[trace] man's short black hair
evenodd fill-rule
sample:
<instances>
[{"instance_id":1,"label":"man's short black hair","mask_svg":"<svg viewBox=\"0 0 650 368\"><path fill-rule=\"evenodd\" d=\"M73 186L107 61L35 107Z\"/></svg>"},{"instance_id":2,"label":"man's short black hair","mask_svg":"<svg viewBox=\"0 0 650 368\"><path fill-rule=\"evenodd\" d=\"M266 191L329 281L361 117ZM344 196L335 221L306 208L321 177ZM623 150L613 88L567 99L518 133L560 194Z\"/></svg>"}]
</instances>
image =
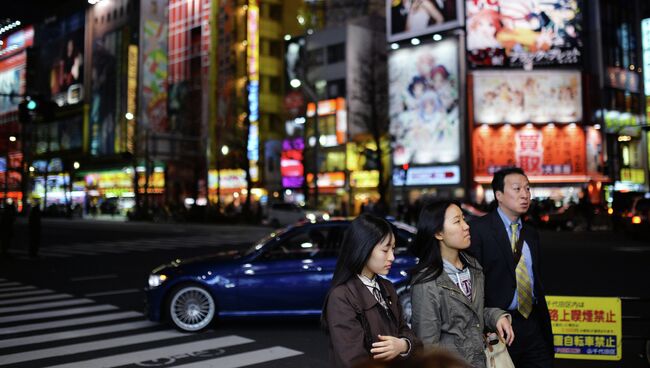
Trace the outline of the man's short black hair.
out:
<instances>
[{"instance_id":1,"label":"man's short black hair","mask_svg":"<svg viewBox=\"0 0 650 368\"><path fill-rule=\"evenodd\" d=\"M496 199L496 191L504 192L504 185L505 177L511 174L519 174L525 176L527 176L522 169L518 167L510 167L501 169L494 173L494 175L491 184L495 198Z\"/></svg>"}]
</instances>

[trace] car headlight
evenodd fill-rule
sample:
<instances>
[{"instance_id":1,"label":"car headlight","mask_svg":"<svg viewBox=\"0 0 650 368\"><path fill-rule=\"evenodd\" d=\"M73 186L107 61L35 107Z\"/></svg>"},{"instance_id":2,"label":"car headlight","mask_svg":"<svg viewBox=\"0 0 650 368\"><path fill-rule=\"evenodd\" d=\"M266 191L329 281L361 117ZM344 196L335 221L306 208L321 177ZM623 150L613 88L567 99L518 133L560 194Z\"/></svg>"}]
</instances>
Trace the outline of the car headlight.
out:
<instances>
[{"instance_id":1,"label":"car headlight","mask_svg":"<svg viewBox=\"0 0 650 368\"><path fill-rule=\"evenodd\" d=\"M330 215L328 213L324 213L322 216L323 220L327 220L326 221L330 219Z\"/></svg>"},{"instance_id":2,"label":"car headlight","mask_svg":"<svg viewBox=\"0 0 650 368\"><path fill-rule=\"evenodd\" d=\"M154 288L160 286L167 278L167 276L163 274L153 274L149 276L148 283L151 288Z\"/></svg>"},{"instance_id":3,"label":"car headlight","mask_svg":"<svg viewBox=\"0 0 650 368\"><path fill-rule=\"evenodd\" d=\"M316 219L316 215L312 213L308 213L306 216L307 219L311 221L315 221Z\"/></svg>"}]
</instances>

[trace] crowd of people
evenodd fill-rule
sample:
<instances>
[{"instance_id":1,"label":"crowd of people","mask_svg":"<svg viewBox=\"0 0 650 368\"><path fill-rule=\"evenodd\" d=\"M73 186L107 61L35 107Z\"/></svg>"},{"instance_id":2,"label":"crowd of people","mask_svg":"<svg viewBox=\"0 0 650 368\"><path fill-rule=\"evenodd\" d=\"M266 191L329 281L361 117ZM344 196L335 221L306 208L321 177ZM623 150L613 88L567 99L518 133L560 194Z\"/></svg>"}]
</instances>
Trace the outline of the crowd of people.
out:
<instances>
[{"instance_id":1,"label":"crowd of people","mask_svg":"<svg viewBox=\"0 0 650 368\"><path fill-rule=\"evenodd\" d=\"M339 367L493 367L494 360L490 361L484 350L494 342L505 344L512 364L517 367L552 367L554 355L550 319L540 272L540 239L535 227L522 220L531 205L530 183L520 168L508 168L495 172L492 185L497 204L492 211L468 224L458 203L450 200L436 200L422 204L417 221L417 235L410 249L420 262L411 270L409 279L412 306L411 327L407 324L393 284L380 276L388 274L394 259L395 237L389 224L382 217L364 212L354 220L345 234L330 289L324 304L320 323L328 335L331 366Z\"/></svg>"}]
</instances>

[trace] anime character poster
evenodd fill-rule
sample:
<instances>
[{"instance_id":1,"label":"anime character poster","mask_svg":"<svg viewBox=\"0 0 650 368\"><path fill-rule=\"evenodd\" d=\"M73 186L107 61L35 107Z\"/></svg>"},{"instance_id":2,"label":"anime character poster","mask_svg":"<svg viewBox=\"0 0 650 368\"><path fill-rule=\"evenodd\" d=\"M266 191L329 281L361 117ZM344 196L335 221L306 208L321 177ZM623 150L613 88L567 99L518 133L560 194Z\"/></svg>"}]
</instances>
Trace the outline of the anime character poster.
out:
<instances>
[{"instance_id":1,"label":"anime character poster","mask_svg":"<svg viewBox=\"0 0 650 368\"><path fill-rule=\"evenodd\" d=\"M38 66L38 90L46 95L60 106L79 103L83 101L84 41L84 13L80 12L55 22L41 25L37 32L37 38L40 42Z\"/></svg>"},{"instance_id":2,"label":"anime character poster","mask_svg":"<svg viewBox=\"0 0 650 368\"><path fill-rule=\"evenodd\" d=\"M167 39L168 33L167 0L143 0L141 4L142 24L142 56L140 102L142 107L141 111L140 122L143 126L149 127L150 131L157 133L163 133L168 131L167 107L168 87L167 83L168 71L168 64Z\"/></svg>"},{"instance_id":3,"label":"anime character poster","mask_svg":"<svg viewBox=\"0 0 650 368\"><path fill-rule=\"evenodd\" d=\"M460 153L458 54L458 39L452 38L435 43L425 44L415 48L400 49L389 55L389 97L390 133L393 139L393 161L395 165L409 164L426 165L458 162Z\"/></svg>"},{"instance_id":4,"label":"anime character poster","mask_svg":"<svg viewBox=\"0 0 650 368\"><path fill-rule=\"evenodd\" d=\"M582 42L581 37L581 9L579 0L467 0L465 4L466 18L468 59L473 66L523 66L528 68L534 65L567 64L576 64L580 62Z\"/></svg>"},{"instance_id":5,"label":"anime character poster","mask_svg":"<svg viewBox=\"0 0 650 368\"><path fill-rule=\"evenodd\" d=\"M579 71L533 71L529 72L521 71L477 71L473 73L473 85L474 119L476 123L546 123L553 122L568 123L581 121L582 116L581 75Z\"/></svg>"},{"instance_id":6,"label":"anime character poster","mask_svg":"<svg viewBox=\"0 0 650 368\"><path fill-rule=\"evenodd\" d=\"M387 37L390 42L419 36L449 29L460 26L463 19L463 15L461 7L461 2L456 0L386 0Z\"/></svg>"}]
</instances>

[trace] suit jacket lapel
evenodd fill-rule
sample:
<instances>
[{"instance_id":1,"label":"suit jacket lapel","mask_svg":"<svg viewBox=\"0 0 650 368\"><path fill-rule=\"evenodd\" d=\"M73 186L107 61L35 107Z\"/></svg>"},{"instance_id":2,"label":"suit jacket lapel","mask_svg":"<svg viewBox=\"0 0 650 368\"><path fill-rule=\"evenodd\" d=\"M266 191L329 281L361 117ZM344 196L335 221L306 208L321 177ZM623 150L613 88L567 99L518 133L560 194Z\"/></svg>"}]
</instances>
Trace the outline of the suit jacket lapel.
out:
<instances>
[{"instance_id":1,"label":"suit jacket lapel","mask_svg":"<svg viewBox=\"0 0 650 368\"><path fill-rule=\"evenodd\" d=\"M491 212L492 220L492 226L494 231L493 234L496 246L501 251L504 258L506 262L508 268L511 272L512 276L516 278L515 267L514 260L509 238L504 224L501 218L496 210Z\"/></svg>"}]
</instances>

